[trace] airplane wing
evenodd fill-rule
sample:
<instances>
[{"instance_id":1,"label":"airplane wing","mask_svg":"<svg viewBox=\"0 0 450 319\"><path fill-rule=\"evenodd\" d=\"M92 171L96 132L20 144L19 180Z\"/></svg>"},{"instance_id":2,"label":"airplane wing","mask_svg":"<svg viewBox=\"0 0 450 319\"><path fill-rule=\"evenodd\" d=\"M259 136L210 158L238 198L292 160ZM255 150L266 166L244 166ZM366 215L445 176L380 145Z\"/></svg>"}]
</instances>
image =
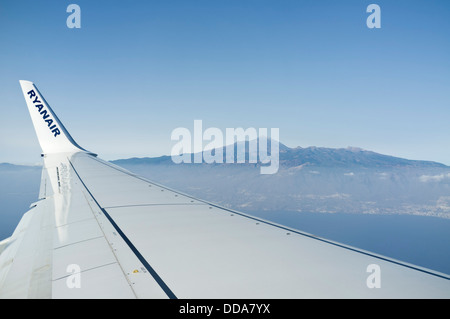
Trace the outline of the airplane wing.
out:
<instances>
[{"instance_id":1,"label":"airplane wing","mask_svg":"<svg viewBox=\"0 0 450 319\"><path fill-rule=\"evenodd\" d=\"M173 190L143 178L99 158L76 143L33 83L26 81L19 81L43 152L44 163L39 198L24 215L11 237L0 242L0 298L183 298L428 298L450 298L450 276L341 244L216 205Z\"/></svg>"}]
</instances>

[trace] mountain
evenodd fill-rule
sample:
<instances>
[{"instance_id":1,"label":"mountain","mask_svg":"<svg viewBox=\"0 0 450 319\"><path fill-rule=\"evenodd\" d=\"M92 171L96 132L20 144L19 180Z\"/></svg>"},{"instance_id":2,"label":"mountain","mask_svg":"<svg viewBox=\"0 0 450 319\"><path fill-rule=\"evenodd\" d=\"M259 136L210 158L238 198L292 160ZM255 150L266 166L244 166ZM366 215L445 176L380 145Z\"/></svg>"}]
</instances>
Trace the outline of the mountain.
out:
<instances>
[{"instance_id":1,"label":"mountain","mask_svg":"<svg viewBox=\"0 0 450 319\"><path fill-rule=\"evenodd\" d=\"M341 148L310 147L304 148L300 147L290 148L279 142L279 157L280 165L287 168L305 165L327 167L343 167L390 168L396 167L437 168L447 168L447 166L440 163L429 161L411 160L385 155L355 147ZM112 162L118 165L125 164L125 165L150 164L179 165L173 162L171 156L152 157L121 159ZM237 155L238 146L244 143L234 143L234 163L237 163ZM246 163L248 164L249 154L249 144L248 140L245 144ZM223 147L221 151L223 155L222 163L226 163L226 147ZM190 154L191 163L193 163L194 154ZM269 156L271 143L269 139L268 146ZM186 165L185 162L180 164Z\"/></svg>"},{"instance_id":2,"label":"mountain","mask_svg":"<svg viewBox=\"0 0 450 319\"><path fill-rule=\"evenodd\" d=\"M234 209L250 213L286 211L297 212L324 213L389 214L404 214L423 215L450 218L450 167L437 162L411 160L385 155L353 147L337 149L320 147L290 148L280 143L279 161L280 165L278 172L272 175L261 175L259 168L260 164L210 164L175 164L169 156L150 158L135 158L118 160L112 162L156 182L206 200ZM248 154L248 142L246 148Z\"/></svg>"},{"instance_id":3,"label":"mountain","mask_svg":"<svg viewBox=\"0 0 450 319\"><path fill-rule=\"evenodd\" d=\"M17 171L32 170L36 170L36 169L40 170L43 168L40 166L35 166L37 165L32 166L26 165L19 165L8 163L0 163L0 172L10 172Z\"/></svg>"},{"instance_id":4,"label":"mountain","mask_svg":"<svg viewBox=\"0 0 450 319\"><path fill-rule=\"evenodd\" d=\"M298 147L280 152L280 161L285 167L290 167L307 164L316 166L335 167L355 167L378 168L411 167L445 168L447 166L440 163L428 161L410 160L381 154L353 147L334 149L335 148L313 147L304 148Z\"/></svg>"}]
</instances>

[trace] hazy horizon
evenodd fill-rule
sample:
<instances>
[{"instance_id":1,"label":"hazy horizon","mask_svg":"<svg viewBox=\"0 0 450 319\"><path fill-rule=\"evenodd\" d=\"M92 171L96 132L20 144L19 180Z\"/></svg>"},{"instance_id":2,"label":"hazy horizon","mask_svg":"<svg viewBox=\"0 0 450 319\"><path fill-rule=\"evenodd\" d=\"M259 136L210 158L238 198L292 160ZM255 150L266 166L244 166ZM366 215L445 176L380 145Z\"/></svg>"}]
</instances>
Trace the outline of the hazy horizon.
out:
<instances>
[{"instance_id":1,"label":"hazy horizon","mask_svg":"<svg viewBox=\"0 0 450 319\"><path fill-rule=\"evenodd\" d=\"M336 147L330 147L314 145L306 146L302 146L300 145L291 147L280 141L280 144L282 144L290 149L302 148L305 149L312 148L316 148L337 149L335 150L344 149L342 150L357 149L364 151L373 152L378 154L383 155L404 159L415 161L433 162L445 165L446 166L450 166L450 165L442 162L432 160L424 159L417 159L402 157L390 154L386 154L375 151L376 150L366 149L358 146ZM151 156L147 155L139 156L134 156L132 155L128 157L112 158L108 158L102 157L100 153L97 155L101 158L108 161L115 161L123 159L140 158L155 158L167 156L171 157L170 152L165 154ZM21 166L42 166L43 162L41 157L39 155L38 161L32 162L23 161L11 162L0 162L0 164L11 164ZM190 154L194 154L192 151Z\"/></svg>"}]
</instances>

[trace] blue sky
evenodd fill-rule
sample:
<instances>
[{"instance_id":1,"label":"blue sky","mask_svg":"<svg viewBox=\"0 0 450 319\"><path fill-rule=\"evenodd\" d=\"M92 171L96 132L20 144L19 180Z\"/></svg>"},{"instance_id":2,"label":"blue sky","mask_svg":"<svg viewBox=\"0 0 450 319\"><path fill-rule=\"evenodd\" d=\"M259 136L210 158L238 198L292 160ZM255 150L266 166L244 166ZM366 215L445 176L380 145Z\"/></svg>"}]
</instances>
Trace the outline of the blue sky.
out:
<instances>
[{"instance_id":1,"label":"blue sky","mask_svg":"<svg viewBox=\"0 0 450 319\"><path fill-rule=\"evenodd\" d=\"M77 142L105 159L168 155L175 142L169 138L176 127L193 128L194 119L202 119L204 128L217 127L224 131L228 127L280 128L280 141L289 146L358 147L400 157L439 161L450 166L450 1L345 1L186 0L124 2L114 1L22 1L1 0L0 5L0 90L2 114L0 130L0 162L25 163L40 163L40 150L18 81L22 79L34 81ZM368 29L366 8L371 2L381 6L381 29ZM66 7L73 2L81 7L81 29L68 29Z\"/></svg>"}]
</instances>

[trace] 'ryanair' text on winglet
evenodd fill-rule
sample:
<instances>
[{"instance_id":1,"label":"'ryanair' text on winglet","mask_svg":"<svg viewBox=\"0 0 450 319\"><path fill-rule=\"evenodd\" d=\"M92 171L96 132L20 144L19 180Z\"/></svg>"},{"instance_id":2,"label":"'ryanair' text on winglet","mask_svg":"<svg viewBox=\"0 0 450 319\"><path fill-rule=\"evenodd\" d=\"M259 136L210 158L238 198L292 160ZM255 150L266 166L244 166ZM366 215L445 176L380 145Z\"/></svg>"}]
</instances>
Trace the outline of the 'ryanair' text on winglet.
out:
<instances>
[{"instance_id":1,"label":"'ryanair' text on winglet","mask_svg":"<svg viewBox=\"0 0 450 319\"><path fill-rule=\"evenodd\" d=\"M58 153L63 153L85 152L95 156L97 155L90 152L79 146L67 131L62 123L58 118L37 88L31 81L19 80L24 97L26 101L28 108L43 154Z\"/></svg>"}]
</instances>

